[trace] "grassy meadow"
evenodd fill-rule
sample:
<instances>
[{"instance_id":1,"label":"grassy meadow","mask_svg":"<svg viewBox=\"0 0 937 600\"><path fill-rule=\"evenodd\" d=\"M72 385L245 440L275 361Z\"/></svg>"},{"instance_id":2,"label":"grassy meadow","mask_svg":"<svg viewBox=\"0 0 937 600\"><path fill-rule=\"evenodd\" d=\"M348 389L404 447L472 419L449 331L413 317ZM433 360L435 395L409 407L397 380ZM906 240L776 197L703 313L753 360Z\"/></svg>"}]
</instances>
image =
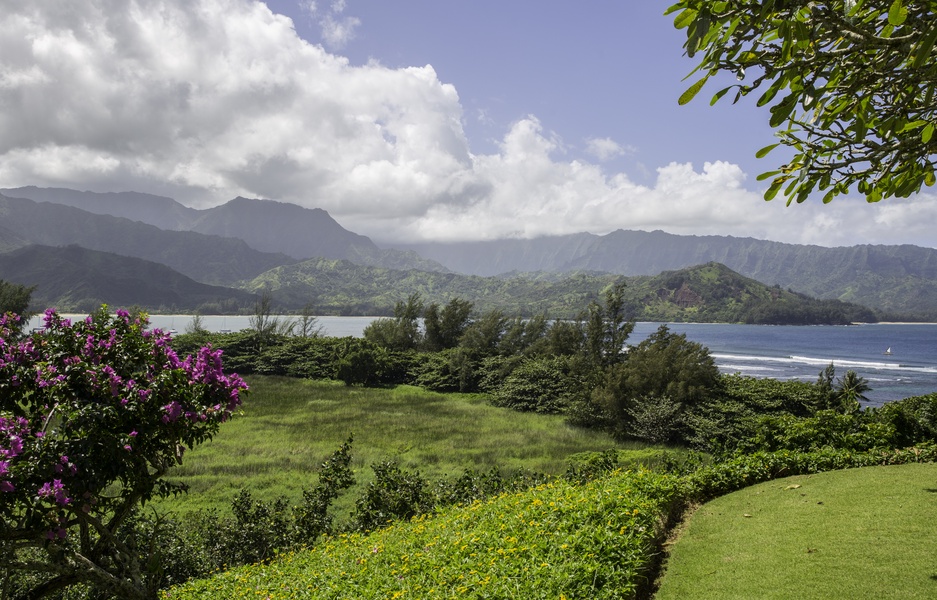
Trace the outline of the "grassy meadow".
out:
<instances>
[{"instance_id":1,"label":"grassy meadow","mask_svg":"<svg viewBox=\"0 0 937 600\"><path fill-rule=\"evenodd\" d=\"M775 480L749 487L704 504L692 516L678 541L674 544L656 600L757 598L761 599L874 600L885 598L921 599L937 597L937 527L933 524L937 508L937 464L909 464L842 470Z\"/></svg>"},{"instance_id":2,"label":"grassy meadow","mask_svg":"<svg viewBox=\"0 0 937 600\"><path fill-rule=\"evenodd\" d=\"M374 477L369 465L393 458L405 469L417 471L429 479L458 475L468 468L484 472L496 465L504 471L524 469L551 474L563 474L574 454L618 448L623 461L653 463L669 451L636 444L620 444L606 434L566 425L563 417L519 412L490 405L485 396L435 393L407 386L386 389L347 387L340 383L254 375L248 379L251 389L240 414L224 424L216 438L186 453L183 465L171 471L169 479L189 484L190 493L164 502L164 508L179 512L207 507L225 510L240 488L247 488L255 497L270 500L280 495L296 501L304 488L314 487L318 466L350 436L354 434L353 463L358 484L336 503L339 509L349 508L359 489Z\"/></svg>"}]
</instances>

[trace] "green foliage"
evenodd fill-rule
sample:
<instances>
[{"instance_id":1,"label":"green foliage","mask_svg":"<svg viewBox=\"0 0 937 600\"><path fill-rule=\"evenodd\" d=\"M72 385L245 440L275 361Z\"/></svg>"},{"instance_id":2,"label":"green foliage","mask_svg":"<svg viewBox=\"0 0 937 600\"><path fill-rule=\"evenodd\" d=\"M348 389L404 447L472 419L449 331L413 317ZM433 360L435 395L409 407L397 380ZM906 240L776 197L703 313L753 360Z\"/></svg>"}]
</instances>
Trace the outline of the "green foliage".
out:
<instances>
[{"instance_id":1,"label":"green foliage","mask_svg":"<svg viewBox=\"0 0 937 600\"><path fill-rule=\"evenodd\" d=\"M504 493L523 491L539 485L552 481L555 477L526 470L507 473L503 472L499 467L495 466L484 472L478 472L472 469L466 469L459 477L445 479L435 482L432 488L432 492L437 508L458 505L470 505L476 502L493 498Z\"/></svg>"},{"instance_id":2,"label":"green foliage","mask_svg":"<svg viewBox=\"0 0 937 600\"><path fill-rule=\"evenodd\" d=\"M355 481L351 467L351 446L354 438L350 435L346 442L320 466L318 474L318 485L312 490L303 490L303 501L294 511L296 541L301 545L311 545L320 535L333 533L333 517L328 511L341 492L354 485Z\"/></svg>"},{"instance_id":3,"label":"green foliage","mask_svg":"<svg viewBox=\"0 0 937 600\"><path fill-rule=\"evenodd\" d=\"M685 476L687 499L696 502L702 502L760 482L789 476L868 466L933 462L937 461L937 446L928 444L916 447L858 452L846 449L826 448L808 452L784 450L773 452L760 451L750 454L742 454L701 468Z\"/></svg>"},{"instance_id":4,"label":"green foliage","mask_svg":"<svg viewBox=\"0 0 937 600\"><path fill-rule=\"evenodd\" d=\"M809 416L819 409L826 408L827 392L822 386L796 380L780 380L769 378L758 378L736 374L722 376L720 391L723 399L740 403L750 410L752 414L769 414L783 412L796 416Z\"/></svg>"},{"instance_id":5,"label":"green foliage","mask_svg":"<svg viewBox=\"0 0 937 600\"><path fill-rule=\"evenodd\" d=\"M488 372L485 367L479 368L478 362L471 357L468 352L461 348L453 348L434 353L423 353L418 356L412 371L414 384L429 390L439 392L473 392L478 390L478 371ZM490 359L483 359L482 364Z\"/></svg>"},{"instance_id":6,"label":"green foliage","mask_svg":"<svg viewBox=\"0 0 937 600\"><path fill-rule=\"evenodd\" d=\"M931 3L839 0L822 3L788 2L681 0L666 11L676 13L675 26L687 32L685 47L689 56L702 56L696 70L704 74L680 98L681 104L691 101L708 79L724 71L740 80L716 93L713 103L734 89L733 102L762 89L756 105L770 107L770 123L780 141L757 152L760 158L780 144L793 149L793 157L784 165L758 178L772 180L764 196L768 201L781 192L790 201L804 202L815 190L824 192L824 203L854 188L871 202L894 196L907 197L934 183L937 140L933 135L937 114L931 93L937 81L934 50L937 33L933 26L934 9Z\"/></svg>"},{"instance_id":7,"label":"green foliage","mask_svg":"<svg viewBox=\"0 0 937 600\"><path fill-rule=\"evenodd\" d=\"M422 343L422 337L418 321L423 311L423 304L418 293L413 293L404 301L398 301L394 307L394 319L380 319L373 322L366 327L363 333L365 339L377 345L390 350L414 350Z\"/></svg>"},{"instance_id":8,"label":"green foliage","mask_svg":"<svg viewBox=\"0 0 937 600\"><path fill-rule=\"evenodd\" d=\"M353 534L328 540L311 552L288 556L272 565L238 569L171 590L171 598L184 600L208 595L234 597L244 594L282 598L315 597L346 598L391 598L402 595L424 598L477 597L512 598L617 598L633 596L643 585L654 559L652 550L662 539L666 523L681 501L677 479L642 470L615 474L584 485L562 482L546 483L528 491L503 494L491 500L394 525L368 535Z\"/></svg>"},{"instance_id":9,"label":"green foliage","mask_svg":"<svg viewBox=\"0 0 937 600\"><path fill-rule=\"evenodd\" d=\"M136 509L153 500L185 490L163 478L171 467L181 462L183 452L211 439L236 408L247 385L237 376L223 373L220 352L206 346L182 360L169 346L168 334L148 331L146 322L119 310L112 316L105 305L86 319L74 324L48 309L42 330L20 340L0 322L0 340L6 359L0 363L0 521L0 569L48 575L28 595L40 597L80 583L122 598L151 598L160 579L146 552L122 542L120 532Z\"/></svg>"},{"instance_id":10,"label":"green foliage","mask_svg":"<svg viewBox=\"0 0 937 600\"><path fill-rule=\"evenodd\" d=\"M625 426L625 434L629 437L646 441L655 444L669 443L681 440L684 424L684 406L668 396L644 396L636 399L632 406L627 409L627 418Z\"/></svg>"},{"instance_id":11,"label":"green foliage","mask_svg":"<svg viewBox=\"0 0 937 600\"><path fill-rule=\"evenodd\" d=\"M604 368L621 363L625 357L625 342L635 326L625 299L625 283L619 282L606 290L603 304L591 302L585 314L585 346L587 355L595 366Z\"/></svg>"},{"instance_id":12,"label":"green foliage","mask_svg":"<svg viewBox=\"0 0 937 600\"><path fill-rule=\"evenodd\" d=\"M384 349L366 342L358 344L349 340L339 352L339 357L336 363L336 377L348 386L357 385L373 386L379 383L383 374L383 359L386 355Z\"/></svg>"},{"instance_id":13,"label":"green foliage","mask_svg":"<svg viewBox=\"0 0 937 600\"><path fill-rule=\"evenodd\" d=\"M760 417L767 415L788 415L800 417L812 416L817 410L831 407L832 387L794 380L779 380L768 378L757 378L734 374L721 376L718 391L704 403L695 407L686 415L687 429L687 440L693 447L715 453L730 452L753 436ZM828 368L825 372L832 376Z\"/></svg>"},{"instance_id":14,"label":"green foliage","mask_svg":"<svg viewBox=\"0 0 937 600\"><path fill-rule=\"evenodd\" d=\"M894 427L865 418L857 414L845 414L832 410L823 410L810 417L796 417L789 415L775 415L762 417L758 422L750 439L739 447L743 450L761 450L765 451L788 450L806 452L827 448L831 448L855 451L865 451L877 448L895 448L895 432Z\"/></svg>"},{"instance_id":15,"label":"green foliage","mask_svg":"<svg viewBox=\"0 0 937 600\"><path fill-rule=\"evenodd\" d=\"M368 484L362 496L356 502L356 507L352 517L356 529L367 532L387 526L394 521L405 520L430 511L433 505L429 482L417 472L409 472L401 469L395 461L385 461L372 465L376 480Z\"/></svg>"},{"instance_id":16,"label":"green foliage","mask_svg":"<svg viewBox=\"0 0 937 600\"><path fill-rule=\"evenodd\" d=\"M860 409L860 401L868 401L868 399L864 394L871 389L866 379L859 376L856 372L849 370L841 378L837 379L834 389L834 399L837 403L838 407L841 412L854 412Z\"/></svg>"},{"instance_id":17,"label":"green foliage","mask_svg":"<svg viewBox=\"0 0 937 600\"><path fill-rule=\"evenodd\" d=\"M625 362L609 370L604 400L609 413L616 422L616 428L623 434L629 430L630 414L645 414L640 407L641 400L653 399L657 406L647 415L656 414L655 418L662 419L674 404L681 406L684 411L705 402L719 386L719 372L707 349L699 344L687 340L685 334L672 334L666 325L661 325L658 330L629 351ZM680 421L673 415L668 421L675 425Z\"/></svg>"},{"instance_id":18,"label":"green foliage","mask_svg":"<svg viewBox=\"0 0 937 600\"><path fill-rule=\"evenodd\" d=\"M926 442L937 443L937 393L924 396L918 396L887 403L880 407L874 408L867 408L864 412L869 418L893 428L895 447L907 447Z\"/></svg>"},{"instance_id":19,"label":"green foliage","mask_svg":"<svg viewBox=\"0 0 937 600\"><path fill-rule=\"evenodd\" d=\"M494 391L494 405L511 408L517 410L553 414L564 412L580 388L579 382L569 368L569 361L561 357L525 358L504 380Z\"/></svg>"},{"instance_id":20,"label":"green foliage","mask_svg":"<svg viewBox=\"0 0 937 600\"><path fill-rule=\"evenodd\" d=\"M433 352L456 347L470 321L470 317L474 306L472 302L453 297L440 311L437 303L431 303L424 312L424 319L425 335L424 344L426 349Z\"/></svg>"},{"instance_id":21,"label":"green foliage","mask_svg":"<svg viewBox=\"0 0 937 600\"><path fill-rule=\"evenodd\" d=\"M27 320L30 316L28 309L30 302L31 296L35 288L9 282L0 279L0 315L4 315L10 313L17 315L20 320L15 323L8 321L8 326L15 327L18 331L22 327L23 321Z\"/></svg>"},{"instance_id":22,"label":"green foliage","mask_svg":"<svg viewBox=\"0 0 937 600\"><path fill-rule=\"evenodd\" d=\"M475 360L499 354L506 355L506 350L501 347L501 341L507 330L509 322L508 318L500 310L492 310L483 314L466 327L459 345Z\"/></svg>"}]
</instances>

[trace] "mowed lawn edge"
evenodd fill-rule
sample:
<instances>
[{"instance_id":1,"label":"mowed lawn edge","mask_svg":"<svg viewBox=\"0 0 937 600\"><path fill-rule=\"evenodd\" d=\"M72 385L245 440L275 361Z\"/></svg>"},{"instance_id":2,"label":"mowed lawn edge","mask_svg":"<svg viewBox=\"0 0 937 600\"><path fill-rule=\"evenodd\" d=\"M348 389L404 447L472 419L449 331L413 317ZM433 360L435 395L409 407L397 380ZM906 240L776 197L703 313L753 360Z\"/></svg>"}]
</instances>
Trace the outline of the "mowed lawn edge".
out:
<instances>
[{"instance_id":1,"label":"mowed lawn edge","mask_svg":"<svg viewBox=\"0 0 937 600\"><path fill-rule=\"evenodd\" d=\"M705 503L693 513L677 541L672 546L655 600L744 598L850 600L893 598L914 599L937 598L937 523L937 463L867 467L791 477L760 483Z\"/></svg>"}]
</instances>

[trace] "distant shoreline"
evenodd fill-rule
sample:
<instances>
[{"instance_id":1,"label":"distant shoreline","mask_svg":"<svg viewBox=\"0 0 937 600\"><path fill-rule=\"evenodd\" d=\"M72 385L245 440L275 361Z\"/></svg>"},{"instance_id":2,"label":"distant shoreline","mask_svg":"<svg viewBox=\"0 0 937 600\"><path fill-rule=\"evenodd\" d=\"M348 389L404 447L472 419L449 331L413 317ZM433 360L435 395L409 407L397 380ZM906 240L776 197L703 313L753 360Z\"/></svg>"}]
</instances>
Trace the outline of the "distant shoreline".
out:
<instances>
[{"instance_id":1,"label":"distant shoreline","mask_svg":"<svg viewBox=\"0 0 937 600\"><path fill-rule=\"evenodd\" d=\"M937 325L937 323L933 322L899 322L881 321L877 323L873 323L871 324L892 325ZM859 324L866 324L864 323L856 323Z\"/></svg>"}]
</instances>

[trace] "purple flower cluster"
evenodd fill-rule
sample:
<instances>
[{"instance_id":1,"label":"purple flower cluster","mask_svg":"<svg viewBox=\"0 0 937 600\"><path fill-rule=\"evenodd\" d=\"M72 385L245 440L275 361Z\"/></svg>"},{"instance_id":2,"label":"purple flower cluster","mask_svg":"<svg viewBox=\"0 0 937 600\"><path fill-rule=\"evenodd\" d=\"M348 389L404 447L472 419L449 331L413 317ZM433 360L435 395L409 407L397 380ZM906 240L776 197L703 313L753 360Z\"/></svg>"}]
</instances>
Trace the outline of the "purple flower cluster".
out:
<instances>
[{"instance_id":1,"label":"purple flower cluster","mask_svg":"<svg viewBox=\"0 0 937 600\"><path fill-rule=\"evenodd\" d=\"M23 436L28 434L28 421L21 417L0 417L0 492L11 492L15 490L15 486L9 479L11 461L23 452Z\"/></svg>"},{"instance_id":2,"label":"purple flower cluster","mask_svg":"<svg viewBox=\"0 0 937 600\"><path fill-rule=\"evenodd\" d=\"M223 373L222 352L209 346L181 359L170 346L170 335L158 329L149 330L145 319L132 320L126 310L110 315L105 308L74 324L50 309L45 314L43 330L24 337L6 325L14 316L0 317L0 514L48 514L43 534L48 539L62 539L69 527L90 512L105 514L125 494L149 493L157 487L156 478L181 459L183 449L208 440L239 405L247 386L238 375ZM53 503L59 512L36 509ZM61 521L63 513L73 516Z\"/></svg>"},{"instance_id":3,"label":"purple flower cluster","mask_svg":"<svg viewBox=\"0 0 937 600\"><path fill-rule=\"evenodd\" d=\"M67 495L67 491L61 479L55 479L51 482L47 482L40 487L37 494L41 498L53 501L60 505L65 506L71 503L71 499Z\"/></svg>"}]
</instances>

